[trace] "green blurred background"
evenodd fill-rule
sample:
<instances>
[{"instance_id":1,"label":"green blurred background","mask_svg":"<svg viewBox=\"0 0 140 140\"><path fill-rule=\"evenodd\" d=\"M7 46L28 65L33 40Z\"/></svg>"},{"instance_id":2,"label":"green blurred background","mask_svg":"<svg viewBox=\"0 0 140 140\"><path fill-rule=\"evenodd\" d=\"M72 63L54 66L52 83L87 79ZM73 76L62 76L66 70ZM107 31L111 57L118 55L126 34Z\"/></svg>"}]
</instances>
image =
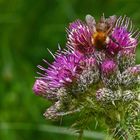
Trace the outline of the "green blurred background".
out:
<instances>
[{"instance_id":1,"label":"green blurred background","mask_svg":"<svg viewBox=\"0 0 140 140\"><path fill-rule=\"evenodd\" d=\"M58 42L64 48L66 41L66 36L65 27L71 22L78 18L83 20L86 14L92 14L97 20L104 12L106 16L115 14L118 15L123 15L125 14L131 18L136 27L140 27L140 0L0 0L0 72L1 76L0 89L0 140L29 140L33 139L40 140L76 140L76 137L71 136L64 134L55 133L54 127L50 127L50 125L57 126L55 131L60 130L58 127L69 126L74 119L76 118L72 117L67 117L60 121L56 122L52 122L45 119L42 115L45 110L50 104L49 102L34 95L32 91L32 87L35 80L36 72L37 70L36 65L41 64L43 58L47 59L50 63L53 59L48 52L47 49L48 48L54 52L56 51ZM138 47L137 52L137 63L140 63L140 50ZM102 131L99 127L97 131ZM90 138L84 138L85 140ZM96 138L93 139L97 140Z\"/></svg>"}]
</instances>

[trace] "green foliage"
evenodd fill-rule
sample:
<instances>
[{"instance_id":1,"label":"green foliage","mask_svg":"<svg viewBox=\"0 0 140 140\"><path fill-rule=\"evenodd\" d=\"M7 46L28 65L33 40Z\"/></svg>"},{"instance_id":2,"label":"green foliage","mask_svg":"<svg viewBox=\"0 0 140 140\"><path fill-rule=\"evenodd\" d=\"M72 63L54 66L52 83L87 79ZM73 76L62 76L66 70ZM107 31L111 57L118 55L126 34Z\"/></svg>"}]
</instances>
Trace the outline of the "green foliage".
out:
<instances>
[{"instance_id":1,"label":"green foliage","mask_svg":"<svg viewBox=\"0 0 140 140\"><path fill-rule=\"evenodd\" d=\"M87 13L92 14L95 18L100 17L104 12L106 16L114 14L118 15L122 15L126 14L127 16L131 17L137 27L139 27L140 15L139 0L97 0L88 0L84 1L76 0L0 0L0 57L1 55L0 63L1 67L0 72L1 76L0 89L1 96L0 101L0 140L22 140L26 139L53 140L62 139L66 140L75 139L77 138L61 134L57 134L44 131L39 131L40 124L47 124L61 126L68 126L77 117L68 117L64 118L61 122L51 122L45 119L42 115L44 110L48 107L50 103L37 97L33 94L32 89L33 83L35 79L33 77L38 76L34 73L37 71L36 65L42 63L42 58L44 58L51 62L53 59L48 52L47 49L48 48L54 52L57 48L58 42L63 47L65 46L66 38L65 27L67 27L69 22L71 22L76 19L79 18L83 19ZM14 128L15 126L10 123L21 122L20 127ZM6 122L14 129L10 129L2 124ZM139 56L140 49L137 49L138 55L137 62L140 62L140 54ZM96 121L91 124L92 131L94 130ZM97 131L102 131L101 128L97 127ZM27 124L29 123L34 125L29 126L23 124Z\"/></svg>"}]
</instances>

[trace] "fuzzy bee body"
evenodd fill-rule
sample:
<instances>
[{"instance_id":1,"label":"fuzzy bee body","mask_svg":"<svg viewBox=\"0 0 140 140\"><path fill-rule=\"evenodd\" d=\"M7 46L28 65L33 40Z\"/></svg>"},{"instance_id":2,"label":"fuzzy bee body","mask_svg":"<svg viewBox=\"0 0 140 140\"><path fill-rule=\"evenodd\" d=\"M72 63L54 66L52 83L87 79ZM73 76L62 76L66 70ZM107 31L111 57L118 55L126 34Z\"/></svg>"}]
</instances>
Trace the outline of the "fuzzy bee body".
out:
<instances>
[{"instance_id":1,"label":"fuzzy bee body","mask_svg":"<svg viewBox=\"0 0 140 140\"><path fill-rule=\"evenodd\" d=\"M94 17L93 17L89 15L87 15L86 18L87 25L89 26L90 30L91 31L93 35L92 36L92 43L94 47L98 50L102 50L105 49L110 39L114 40L112 41L114 42L116 41L111 38L113 37L110 37L110 35L112 31L114 26L117 19L115 15L113 16L108 17L110 18L105 19L104 14L101 18L100 21L96 24Z\"/></svg>"},{"instance_id":2,"label":"fuzzy bee body","mask_svg":"<svg viewBox=\"0 0 140 140\"><path fill-rule=\"evenodd\" d=\"M97 51L98 50L101 50L105 48L107 36L106 35L104 32L95 32L97 33L93 34L92 42L94 46L96 46Z\"/></svg>"}]
</instances>

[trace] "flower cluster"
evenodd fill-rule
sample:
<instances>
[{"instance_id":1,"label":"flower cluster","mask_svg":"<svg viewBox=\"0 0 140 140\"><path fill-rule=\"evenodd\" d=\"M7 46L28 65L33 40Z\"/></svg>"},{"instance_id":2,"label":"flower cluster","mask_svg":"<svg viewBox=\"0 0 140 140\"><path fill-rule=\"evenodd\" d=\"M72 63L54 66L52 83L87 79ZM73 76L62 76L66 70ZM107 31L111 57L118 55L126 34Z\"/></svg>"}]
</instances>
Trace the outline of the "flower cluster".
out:
<instances>
[{"instance_id":1,"label":"flower cluster","mask_svg":"<svg viewBox=\"0 0 140 140\"><path fill-rule=\"evenodd\" d=\"M124 121L125 117L126 118L131 120L131 114L134 114L133 110L136 112L133 116L134 119L140 115L139 90L140 82L140 65L136 65L135 62L136 49L138 44L138 38L140 33L138 30L134 31L131 19L125 16L117 18L115 15L105 18L104 14L97 23L92 15L87 15L84 22L80 20L76 20L76 21L70 24L67 30L67 38L66 49L62 50L59 46L59 50L53 55L55 59L53 63L49 64L45 59L44 62L48 65L47 69L39 65L38 67L42 70L39 77L36 81L33 87L33 90L35 94L51 100L53 104L50 108L48 108L44 114L48 119L57 119L65 115L72 114L79 112L85 111L92 115L90 116L96 119L97 114L101 112L104 119L111 130L114 130L115 136L113 137L119 137L120 133L116 132L119 125L122 131L121 137L128 137L128 134L123 132L126 127L130 130L132 135L136 130L134 122L130 124L126 123L122 124L120 117ZM136 108L131 109L134 103ZM117 127L115 130L115 125ZM137 136L135 134L134 138Z\"/></svg>"}]
</instances>

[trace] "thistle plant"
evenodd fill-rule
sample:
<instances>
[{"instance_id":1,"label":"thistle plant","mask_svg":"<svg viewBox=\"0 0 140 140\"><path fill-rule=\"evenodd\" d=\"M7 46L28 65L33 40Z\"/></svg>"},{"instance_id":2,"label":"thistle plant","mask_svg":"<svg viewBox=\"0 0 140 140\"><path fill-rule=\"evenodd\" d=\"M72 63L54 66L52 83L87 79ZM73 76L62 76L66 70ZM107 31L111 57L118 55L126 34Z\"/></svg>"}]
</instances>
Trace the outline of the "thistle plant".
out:
<instances>
[{"instance_id":1,"label":"thistle plant","mask_svg":"<svg viewBox=\"0 0 140 140\"><path fill-rule=\"evenodd\" d=\"M52 106L45 111L44 116L48 119L57 120L66 115L78 114L79 117L73 126L78 129L80 134L79 139L82 137L82 132L93 122L97 122L106 129L108 134L112 135L112 139L117 140L140 140L140 133L139 135L140 126L140 65L135 63L136 51L139 42L138 40L140 32L134 29L132 22L129 17L123 16L117 17L114 15L107 18L103 15L97 23L92 15L87 15L84 22L80 20L77 20L71 23L66 31L67 33L67 39L66 48L62 49L59 45L55 54L52 54L54 58L54 62L51 64L44 60L44 62L48 67L46 68L40 65L37 67L43 71L39 73L40 77L36 79L33 89L34 93L52 102Z\"/></svg>"}]
</instances>

